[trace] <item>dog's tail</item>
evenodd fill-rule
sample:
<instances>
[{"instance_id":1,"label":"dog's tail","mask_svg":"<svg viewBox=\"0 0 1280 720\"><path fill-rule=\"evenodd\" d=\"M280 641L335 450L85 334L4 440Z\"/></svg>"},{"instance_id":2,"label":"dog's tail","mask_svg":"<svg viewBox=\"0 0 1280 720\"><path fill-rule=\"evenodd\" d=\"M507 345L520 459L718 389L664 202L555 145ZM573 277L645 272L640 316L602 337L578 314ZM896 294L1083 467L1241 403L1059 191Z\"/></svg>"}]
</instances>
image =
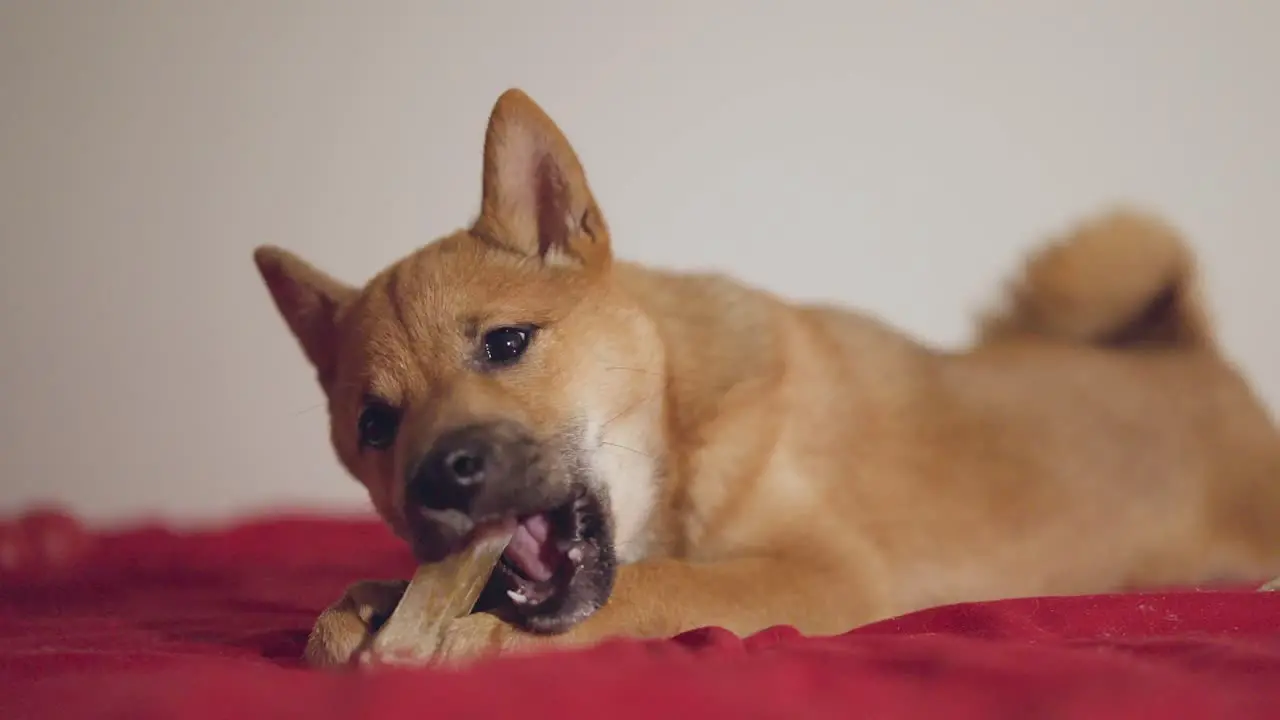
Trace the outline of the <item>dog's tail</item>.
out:
<instances>
[{"instance_id":1,"label":"dog's tail","mask_svg":"<svg viewBox=\"0 0 1280 720\"><path fill-rule=\"evenodd\" d=\"M1216 344L1211 323L1199 292L1195 258L1178 232L1159 219L1136 211L1120 209L1090 220L1032 255L1009 291L1005 307L984 317L979 328L979 344L991 344L1012 339L1034 337L1114 348L1214 349Z\"/></svg>"}]
</instances>

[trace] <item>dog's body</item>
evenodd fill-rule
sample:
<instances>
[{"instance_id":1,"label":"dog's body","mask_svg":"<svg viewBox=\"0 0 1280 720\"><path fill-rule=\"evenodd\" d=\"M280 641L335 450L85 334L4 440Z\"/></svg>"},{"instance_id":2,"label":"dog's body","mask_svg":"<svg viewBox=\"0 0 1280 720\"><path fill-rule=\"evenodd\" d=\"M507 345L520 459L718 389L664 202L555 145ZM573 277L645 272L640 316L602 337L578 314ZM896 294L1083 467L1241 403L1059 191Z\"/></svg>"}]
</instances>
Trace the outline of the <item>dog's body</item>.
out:
<instances>
[{"instance_id":1,"label":"dog's body","mask_svg":"<svg viewBox=\"0 0 1280 720\"><path fill-rule=\"evenodd\" d=\"M1280 441L1267 411L1218 350L1197 296L1192 258L1175 233L1152 219L1120 212L1096 221L1032 257L1006 311L988 317L978 345L962 354L935 351L865 316L834 308L795 305L717 276L673 274L612 260L607 227L569 143L529 98L512 90L495 107L486 139L483 211L473 227L422 248L356 291L280 250L260 249L256 259L279 307L316 369L329 400L335 446L346 467L368 487L376 508L426 561L453 551L487 523L520 521L540 550L515 553L488 600L491 610L455 621L436 657L455 660L526 644L587 643L614 636L658 637L712 624L743 634L783 623L809 633L832 633L913 609L959 601L1269 577L1280 571ZM338 662L355 649L397 596L364 588L322 618Z\"/></svg>"}]
</instances>

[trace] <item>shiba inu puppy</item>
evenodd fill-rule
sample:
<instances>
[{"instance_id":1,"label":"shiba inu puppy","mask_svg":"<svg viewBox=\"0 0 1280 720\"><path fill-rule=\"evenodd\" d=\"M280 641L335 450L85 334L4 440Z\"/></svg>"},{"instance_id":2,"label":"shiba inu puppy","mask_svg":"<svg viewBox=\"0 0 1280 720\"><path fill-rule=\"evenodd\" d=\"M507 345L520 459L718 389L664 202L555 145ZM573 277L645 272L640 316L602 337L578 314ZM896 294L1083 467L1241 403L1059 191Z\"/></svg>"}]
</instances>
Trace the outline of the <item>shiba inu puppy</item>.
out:
<instances>
[{"instance_id":1,"label":"shiba inu puppy","mask_svg":"<svg viewBox=\"0 0 1280 720\"><path fill-rule=\"evenodd\" d=\"M486 130L481 211L472 226L428 243L357 288L339 281L279 248L259 247L254 258L279 311L311 363L327 399L336 456L368 490L375 509L425 563L447 557L491 522L518 522L518 529L475 612L452 623L434 659L454 662L510 649L586 644L613 637L653 638L711 625L746 634L779 624L822 635L931 605L1017 596L1082 593L1217 580L1266 578L1280 573L1280 442L1268 412L1217 346L1198 291L1193 257L1173 228L1135 211L1115 211L1092 219L1034 254L1009 292L1007 307L984 318L976 345L960 353L933 349L872 318L836 307L795 304L721 276L668 272L616 260L608 226L576 154L554 122L525 94L512 89L498 99ZM395 604L404 582L358 584L323 619L331 650L317 664L344 663Z\"/></svg>"}]
</instances>

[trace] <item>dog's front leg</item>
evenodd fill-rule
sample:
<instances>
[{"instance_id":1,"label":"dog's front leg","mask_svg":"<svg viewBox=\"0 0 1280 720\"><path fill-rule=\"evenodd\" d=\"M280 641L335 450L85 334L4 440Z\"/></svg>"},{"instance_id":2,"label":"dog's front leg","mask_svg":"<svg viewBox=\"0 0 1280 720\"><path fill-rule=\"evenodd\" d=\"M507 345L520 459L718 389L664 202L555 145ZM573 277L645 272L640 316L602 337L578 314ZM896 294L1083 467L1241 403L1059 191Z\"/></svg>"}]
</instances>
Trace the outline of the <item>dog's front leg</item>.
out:
<instances>
[{"instance_id":1,"label":"dog's front leg","mask_svg":"<svg viewBox=\"0 0 1280 720\"><path fill-rule=\"evenodd\" d=\"M313 668L337 668L349 665L367 648L382 625L392 614L408 586L408 582L401 580L378 581L366 580L350 586L341 598L323 611L317 619L304 650L304 663Z\"/></svg>"},{"instance_id":2,"label":"dog's front leg","mask_svg":"<svg viewBox=\"0 0 1280 720\"><path fill-rule=\"evenodd\" d=\"M866 590L869 586L830 566L771 557L702 563L666 559L645 561L620 567L611 598L601 609L563 634L535 635L521 631L487 614L469 615L453 622L446 630L436 661L452 665L492 654L557 646L564 647L591 645L612 638L664 638L702 627L717 626L743 636L777 625L791 625L808 634L831 634L841 632L878 617L879 600Z\"/></svg>"}]
</instances>

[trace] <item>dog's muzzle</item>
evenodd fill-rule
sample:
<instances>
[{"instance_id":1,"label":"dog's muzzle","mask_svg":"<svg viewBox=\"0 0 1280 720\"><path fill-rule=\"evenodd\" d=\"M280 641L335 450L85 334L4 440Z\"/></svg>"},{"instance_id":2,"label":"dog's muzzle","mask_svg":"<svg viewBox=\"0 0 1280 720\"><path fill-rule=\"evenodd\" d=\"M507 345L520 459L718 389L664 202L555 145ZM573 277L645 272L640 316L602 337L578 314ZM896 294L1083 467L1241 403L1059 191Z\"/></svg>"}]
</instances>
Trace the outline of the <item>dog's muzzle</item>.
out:
<instances>
[{"instance_id":1,"label":"dog's muzzle","mask_svg":"<svg viewBox=\"0 0 1280 720\"><path fill-rule=\"evenodd\" d=\"M465 547L479 528L514 520L516 531L480 603L504 612L526 629L543 632L559 632L584 618L604 603L612 589L615 561L606 503L565 443L540 442L519 424L504 421L463 426L442 432L405 474L404 512L414 553L421 562L437 562Z\"/></svg>"},{"instance_id":2,"label":"dog's muzzle","mask_svg":"<svg viewBox=\"0 0 1280 720\"><path fill-rule=\"evenodd\" d=\"M425 560L438 560L460 549L478 525L538 511L565 498L564 484L555 482L555 463L549 463L530 433L512 422L490 422L463 426L443 432L407 471L404 511L416 551Z\"/></svg>"}]
</instances>

